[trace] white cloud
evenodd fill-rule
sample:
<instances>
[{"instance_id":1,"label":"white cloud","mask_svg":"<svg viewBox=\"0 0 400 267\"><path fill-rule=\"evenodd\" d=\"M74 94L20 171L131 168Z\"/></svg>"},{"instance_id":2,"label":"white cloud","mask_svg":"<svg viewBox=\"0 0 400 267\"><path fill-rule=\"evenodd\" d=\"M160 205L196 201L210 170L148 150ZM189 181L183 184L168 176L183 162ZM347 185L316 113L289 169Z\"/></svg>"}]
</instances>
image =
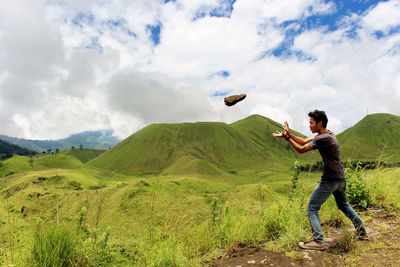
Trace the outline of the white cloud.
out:
<instances>
[{"instance_id":1,"label":"white cloud","mask_svg":"<svg viewBox=\"0 0 400 267\"><path fill-rule=\"evenodd\" d=\"M107 110L104 110L100 104L91 100L68 96L64 96L60 97L53 97L51 103L48 103L38 111L28 115L25 114L25 118L29 120L30 124L29 127L31 132L35 133L30 135L36 139L40 139L43 135L50 139L57 139L66 137L73 133L81 132L83 127L85 130L92 131L102 129L111 124L110 117Z\"/></svg>"},{"instance_id":2,"label":"white cloud","mask_svg":"<svg viewBox=\"0 0 400 267\"><path fill-rule=\"evenodd\" d=\"M332 32L323 27L306 30L294 38L294 44L287 43L294 55L285 57L277 57L270 54L285 38L288 30L301 30L301 21L313 14L332 14L336 11L335 3L321 0L237 0L230 12L226 2L218 0L178 0L174 2L150 1L71 1L52 0L48 1L34 1L0 2L0 133L29 138L61 138L79 131L112 128L123 138L151 122L216 121L232 122L256 112L278 121L289 120L292 128L308 133L307 113L315 108L326 110L332 131L339 132L354 124L368 112L388 112L400 115L400 34L389 32L399 25L400 4L396 1L383 2L362 14L350 14L337 23L340 28ZM248 98L233 107L223 105L223 95L213 96L216 91L233 94L246 93ZM161 25L160 43L155 46L148 26ZM216 9L224 17L207 16ZM288 20L293 22L285 28L279 24ZM382 31L385 35L376 39L375 31ZM303 58L297 57L294 51L304 54ZM227 70L226 77L217 74Z\"/></svg>"},{"instance_id":3,"label":"white cloud","mask_svg":"<svg viewBox=\"0 0 400 267\"><path fill-rule=\"evenodd\" d=\"M396 0L391 0L393 1L381 2L367 14L363 19L363 26L371 31L381 31L387 34L390 30L392 28L400 25L400 2Z\"/></svg>"},{"instance_id":4,"label":"white cloud","mask_svg":"<svg viewBox=\"0 0 400 267\"><path fill-rule=\"evenodd\" d=\"M174 83L163 75L155 73L126 72L115 75L106 87L107 100L112 110L120 111L138 118L147 124L153 122L174 122L204 120L213 120L217 115L213 110L210 102L207 96L204 92L197 88L190 87L177 89Z\"/></svg>"},{"instance_id":5,"label":"white cloud","mask_svg":"<svg viewBox=\"0 0 400 267\"><path fill-rule=\"evenodd\" d=\"M331 130L332 131L337 134L343 131L345 129L343 129L341 120L337 118L334 116L329 116L327 128Z\"/></svg>"},{"instance_id":6,"label":"white cloud","mask_svg":"<svg viewBox=\"0 0 400 267\"><path fill-rule=\"evenodd\" d=\"M370 113L385 112L399 114L400 110L394 103L400 100L393 92L400 86L395 80L400 74L400 54L398 49L400 37L397 33L381 39L376 39L369 28L357 28L355 38L348 36L348 32L352 30L355 23L361 20L357 15L346 19L341 28L334 32L326 33L325 29L319 29L305 32L296 38L294 44L294 49L301 50L316 59L312 66L324 84L330 86L335 93L322 98L323 107L328 109L343 121L342 126L346 128L353 125L365 115L367 109ZM365 19L371 14L376 14L374 8L366 14ZM380 4L375 9L381 9Z\"/></svg>"},{"instance_id":7,"label":"white cloud","mask_svg":"<svg viewBox=\"0 0 400 267\"><path fill-rule=\"evenodd\" d=\"M325 3L319 0L299 0L295 1L289 0L271 0L267 1L261 0L243 0L235 2L235 10L231 17L237 16L244 19L246 21L257 21L257 23L268 20L273 20L278 24L286 21L299 19L307 15L313 14L330 13L334 8L334 3Z\"/></svg>"},{"instance_id":8,"label":"white cloud","mask_svg":"<svg viewBox=\"0 0 400 267\"><path fill-rule=\"evenodd\" d=\"M293 121L292 116L288 113L282 110L279 106L275 107L272 107L266 104L262 103L258 103L251 111L250 114L258 114L266 117L283 124L285 122L283 121L288 121L289 125L292 125Z\"/></svg>"},{"instance_id":9,"label":"white cloud","mask_svg":"<svg viewBox=\"0 0 400 267\"><path fill-rule=\"evenodd\" d=\"M249 27L240 21L223 18L208 17L203 19L194 21L183 21L179 19L170 21L164 25L162 40L161 45L157 46L155 51L153 68L160 70L172 76L190 77L191 76L206 76L219 71L224 70L232 71L243 65L252 61L262 52L279 44L282 37L276 29L270 28L269 36L273 36L273 41L269 43L263 40L257 33L257 29Z\"/></svg>"}]
</instances>

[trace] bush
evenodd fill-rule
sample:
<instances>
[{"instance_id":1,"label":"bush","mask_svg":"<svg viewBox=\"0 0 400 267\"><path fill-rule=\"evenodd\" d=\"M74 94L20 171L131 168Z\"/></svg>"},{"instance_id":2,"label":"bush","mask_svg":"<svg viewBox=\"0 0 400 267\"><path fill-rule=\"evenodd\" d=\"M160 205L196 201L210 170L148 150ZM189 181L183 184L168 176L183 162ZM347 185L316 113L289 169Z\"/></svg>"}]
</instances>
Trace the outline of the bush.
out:
<instances>
[{"instance_id":1,"label":"bush","mask_svg":"<svg viewBox=\"0 0 400 267\"><path fill-rule=\"evenodd\" d=\"M285 223L288 218L285 218L285 211L284 213L283 208L280 204L277 211L269 210L269 214L266 214L264 221L265 234L268 239L271 240L275 240L279 238L285 231L286 229L286 225Z\"/></svg>"},{"instance_id":2,"label":"bush","mask_svg":"<svg viewBox=\"0 0 400 267\"><path fill-rule=\"evenodd\" d=\"M27 263L27 266L79 266L108 266L114 259L108 246L109 239L111 231L108 227L102 234L98 229L87 224L87 210L84 206L78 214L78 218L77 225L58 225L53 223L49 224L38 223L34 229L34 233L33 246L31 251L31 255Z\"/></svg>"},{"instance_id":3,"label":"bush","mask_svg":"<svg viewBox=\"0 0 400 267\"><path fill-rule=\"evenodd\" d=\"M84 206L78 214L77 231L79 238L78 248L83 257L80 259L81 265L86 266L106 266L113 261L113 257L108 247L108 242L111 231L109 227L106 230L100 237L99 234L99 229L91 226L86 223L87 219L87 210Z\"/></svg>"},{"instance_id":4,"label":"bush","mask_svg":"<svg viewBox=\"0 0 400 267\"><path fill-rule=\"evenodd\" d=\"M352 204L357 208L365 210L370 204L371 198L369 190L362 176L362 172L363 170L360 164L357 163L356 167L354 168L350 161L347 165L346 163L345 171L347 180L347 188L346 190L349 201Z\"/></svg>"},{"instance_id":5,"label":"bush","mask_svg":"<svg viewBox=\"0 0 400 267\"><path fill-rule=\"evenodd\" d=\"M51 224L45 228L41 226L37 225L34 231L34 240L32 252L33 264L35 266L72 266L77 259L77 254L76 250L77 240L74 231L63 225L58 226L58 225Z\"/></svg>"},{"instance_id":6,"label":"bush","mask_svg":"<svg viewBox=\"0 0 400 267\"><path fill-rule=\"evenodd\" d=\"M80 183L74 180L68 182L67 187L68 189L77 190L82 190L82 187Z\"/></svg>"}]
</instances>

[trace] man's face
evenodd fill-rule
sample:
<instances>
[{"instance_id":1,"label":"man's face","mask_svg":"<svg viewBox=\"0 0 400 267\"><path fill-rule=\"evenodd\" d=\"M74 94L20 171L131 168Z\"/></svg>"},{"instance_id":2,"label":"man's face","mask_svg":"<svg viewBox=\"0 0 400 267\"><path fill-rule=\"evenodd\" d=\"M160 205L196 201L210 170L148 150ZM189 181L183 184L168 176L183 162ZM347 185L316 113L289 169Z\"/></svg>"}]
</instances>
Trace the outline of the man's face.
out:
<instances>
[{"instance_id":1,"label":"man's face","mask_svg":"<svg viewBox=\"0 0 400 267\"><path fill-rule=\"evenodd\" d=\"M309 120L310 124L309 126L311 131L313 133L314 133L318 131L318 125L315 120L314 118L310 117L310 122Z\"/></svg>"}]
</instances>

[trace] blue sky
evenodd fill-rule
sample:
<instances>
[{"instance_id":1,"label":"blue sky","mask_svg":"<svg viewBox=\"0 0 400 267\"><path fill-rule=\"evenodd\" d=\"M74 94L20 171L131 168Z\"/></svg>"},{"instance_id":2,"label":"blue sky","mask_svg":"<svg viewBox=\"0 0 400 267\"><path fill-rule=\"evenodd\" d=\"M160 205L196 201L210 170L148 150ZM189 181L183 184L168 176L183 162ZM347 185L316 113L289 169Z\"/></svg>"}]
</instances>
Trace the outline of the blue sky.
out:
<instances>
[{"instance_id":1,"label":"blue sky","mask_svg":"<svg viewBox=\"0 0 400 267\"><path fill-rule=\"evenodd\" d=\"M307 112L316 108L326 110L330 119L328 127L338 133L353 125L369 113L385 112L400 115L400 6L399 0L376 1L360 0L335 1L315 0L191 0L123 1L116 3L108 0L75 2L59 0L33 2L22 0L11 4L0 3L0 133L24 138L47 139L62 138L70 134L88 130L111 129L122 138L153 122L223 121L230 123L256 113L278 121L288 120L293 128L308 135ZM226 95L247 93L246 100L230 108L223 105L223 99Z\"/></svg>"}]
</instances>

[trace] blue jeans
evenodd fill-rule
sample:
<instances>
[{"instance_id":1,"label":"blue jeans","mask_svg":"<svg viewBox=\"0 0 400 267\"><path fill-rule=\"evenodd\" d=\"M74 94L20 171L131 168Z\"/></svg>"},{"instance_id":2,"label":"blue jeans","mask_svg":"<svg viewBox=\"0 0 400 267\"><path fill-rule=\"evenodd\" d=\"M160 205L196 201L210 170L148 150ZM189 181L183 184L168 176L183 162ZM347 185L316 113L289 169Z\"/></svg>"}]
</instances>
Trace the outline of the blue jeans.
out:
<instances>
[{"instance_id":1,"label":"blue jeans","mask_svg":"<svg viewBox=\"0 0 400 267\"><path fill-rule=\"evenodd\" d=\"M331 194L333 194L335 198L338 207L353 223L356 229L358 234L366 234L366 230L362 221L354 210L349 204L347 200L345 191L346 187L346 179L339 179L341 180L327 181L321 180L313 192L307 207L307 213L312 230L312 233L315 241L319 242L323 242L323 237L320 220L318 213L322 204L328 199Z\"/></svg>"}]
</instances>

